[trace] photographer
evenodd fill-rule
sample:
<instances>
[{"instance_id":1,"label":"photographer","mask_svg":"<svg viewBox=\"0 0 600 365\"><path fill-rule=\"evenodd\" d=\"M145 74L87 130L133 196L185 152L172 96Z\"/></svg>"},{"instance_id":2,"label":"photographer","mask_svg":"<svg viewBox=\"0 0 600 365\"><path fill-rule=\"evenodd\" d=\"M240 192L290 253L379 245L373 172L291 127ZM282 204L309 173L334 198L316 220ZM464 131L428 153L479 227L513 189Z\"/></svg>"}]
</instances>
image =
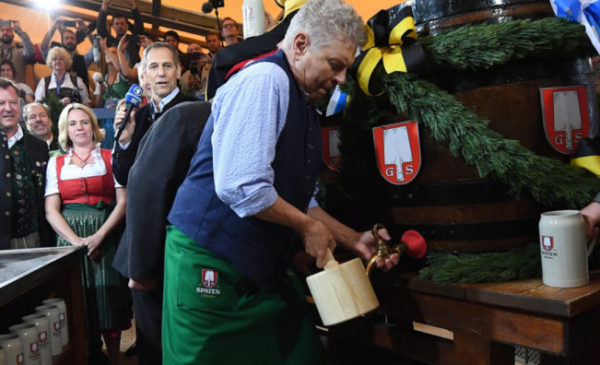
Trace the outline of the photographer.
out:
<instances>
[{"instance_id":1,"label":"photographer","mask_svg":"<svg viewBox=\"0 0 600 365\"><path fill-rule=\"evenodd\" d=\"M207 54L203 53L200 45L196 43L191 43L188 47L189 70L184 73L181 78L182 90L183 93L189 96L197 98L199 100L204 100L208 75L210 68L210 58Z\"/></svg>"},{"instance_id":2,"label":"photographer","mask_svg":"<svg viewBox=\"0 0 600 365\"><path fill-rule=\"evenodd\" d=\"M89 32L89 26L85 25L84 20L78 17L75 21L67 20L63 17L59 17L53 23L44 37L40 45L43 54L46 58L49 51L50 42L56 31L58 30L61 36L61 43L52 42L52 47L59 46L67 50L71 56L72 60L72 65L69 70L73 72L82 79L87 88L89 89L89 79L87 70L90 64L94 61L93 50L91 49L84 55L77 54L77 46L85 37ZM66 27L77 26L77 33ZM92 38L91 42L94 43Z\"/></svg>"},{"instance_id":3,"label":"photographer","mask_svg":"<svg viewBox=\"0 0 600 365\"><path fill-rule=\"evenodd\" d=\"M20 83L25 82L26 67L26 63L33 61L35 56L35 50L34 46L26 32L24 32L20 26L19 20L0 20L0 59L7 59L12 62L16 69L16 81ZM22 39L22 44L14 40L14 32Z\"/></svg>"}]
</instances>

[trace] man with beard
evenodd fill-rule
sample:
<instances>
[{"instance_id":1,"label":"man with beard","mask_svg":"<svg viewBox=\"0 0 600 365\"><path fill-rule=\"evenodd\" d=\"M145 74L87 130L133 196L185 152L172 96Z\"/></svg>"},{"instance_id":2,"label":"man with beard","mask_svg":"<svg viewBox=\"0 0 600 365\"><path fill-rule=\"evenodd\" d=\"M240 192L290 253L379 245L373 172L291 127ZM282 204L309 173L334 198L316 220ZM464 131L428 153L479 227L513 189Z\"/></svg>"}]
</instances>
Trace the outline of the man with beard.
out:
<instances>
[{"instance_id":1,"label":"man with beard","mask_svg":"<svg viewBox=\"0 0 600 365\"><path fill-rule=\"evenodd\" d=\"M87 69L90 64L94 61L93 56L93 51L91 48L84 56L77 54L77 49L78 39L75 32L70 29L64 27L64 19L58 17L52 25L44 37L40 47L43 53L44 58L46 57L49 50L49 44L57 28L61 33L61 44L57 44L67 50L70 54L72 58L72 64L69 71L72 75L81 77L85 85L89 90L89 79Z\"/></svg>"},{"instance_id":2,"label":"man with beard","mask_svg":"<svg viewBox=\"0 0 600 365\"><path fill-rule=\"evenodd\" d=\"M27 129L31 135L47 143L49 151L61 149L57 138L54 138L52 131L52 121L50 117L50 112L48 106L44 104L35 102L25 105L23 112L23 117L26 123Z\"/></svg>"},{"instance_id":3,"label":"man with beard","mask_svg":"<svg viewBox=\"0 0 600 365\"><path fill-rule=\"evenodd\" d=\"M24 32L20 26L19 21L13 20L0 20L0 36L1 40L0 45L0 59L7 59L11 60L16 69L16 82L21 83L25 82L26 64L33 61L35 57L35 50L34 46L26 32ZM14 32L22 39L22 44L14 40Z\"/></svg>"},{"instance_id":4,"label":"man with beard","mask_svg":"<svg viewBox=\"0 0 600 365\"><path fill-rule=\"evenodd\" d=\"M0 147L2 154L0 161L0 171L4 172L0 178L0 206L2 210L1 214L3 218L0 225L0 249L9 249L28 248L54 245L54 235L45 218L44 197L46 167L49 157L46 143L24 132L19 124L20 109L18 97L18 90L12 81L0 77L0 126L1 134Z\"/></svg>"}]
</instances>

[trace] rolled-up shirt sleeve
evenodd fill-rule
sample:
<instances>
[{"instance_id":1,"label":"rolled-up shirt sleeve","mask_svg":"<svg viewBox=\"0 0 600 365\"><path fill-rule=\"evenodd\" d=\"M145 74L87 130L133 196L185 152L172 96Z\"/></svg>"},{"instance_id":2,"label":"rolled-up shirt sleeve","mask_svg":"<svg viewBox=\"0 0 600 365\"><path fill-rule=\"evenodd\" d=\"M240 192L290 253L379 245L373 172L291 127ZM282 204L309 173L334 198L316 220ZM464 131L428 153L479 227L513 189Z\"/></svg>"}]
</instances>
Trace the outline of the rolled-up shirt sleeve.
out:
<instances>
[{"instance_id":1,"label":"rolled-up shirt sleeve","mask_svg":"<svg viewBox=\"0 0 600 365\"><path fill-rule=\"evenodd\" d=\"M284 71L276 65L269 63L260 63L235 76L227 82L234 84L219 91L228 94L217 98L212 110L214 120L214 132L212 137L215 190L219 198L233 210L240 217L252 216L272 206L279 195L274 187L274 172L271 165L274 159L277 141L286 121L289 98L289 81ZM236 82L240 86L234 88Z\"/></svg>"}]
</instances>

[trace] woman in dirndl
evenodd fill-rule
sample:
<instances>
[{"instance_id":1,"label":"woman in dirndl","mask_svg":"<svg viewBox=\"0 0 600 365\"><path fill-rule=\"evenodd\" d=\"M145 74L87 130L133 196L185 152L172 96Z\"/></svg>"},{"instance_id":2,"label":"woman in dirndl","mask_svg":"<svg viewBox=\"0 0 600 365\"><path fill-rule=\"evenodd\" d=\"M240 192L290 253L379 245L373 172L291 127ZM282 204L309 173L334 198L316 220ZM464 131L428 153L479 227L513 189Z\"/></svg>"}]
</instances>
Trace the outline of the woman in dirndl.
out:
<instances>
[{"instance_id":1,"label":"woman in dirndl","mask_svg":"<svg viewBox=\"0 0 600 365\"><path fill-rule=\"evenodd\" d=\"M99 128L97 119L90 109L80 103L73 103L66 106L60 115L58 124L59 134L58 139L61 146L67 152L63 155L51 158L48 164L45 207L47 219L58 235L57 246L87 246L87 253L82 262L83 280L86 320L91 337L89 348L91 363L94 358L103 357L101 350L100 334L103 336L111 364L118 364L118 359L121 331L130 327L131 316L129 296L126 280L111 266L119 240L126 207L126 190L114 180L111 164L111 151L99 148L104 134Z\"/></svg>"}]
</instances>

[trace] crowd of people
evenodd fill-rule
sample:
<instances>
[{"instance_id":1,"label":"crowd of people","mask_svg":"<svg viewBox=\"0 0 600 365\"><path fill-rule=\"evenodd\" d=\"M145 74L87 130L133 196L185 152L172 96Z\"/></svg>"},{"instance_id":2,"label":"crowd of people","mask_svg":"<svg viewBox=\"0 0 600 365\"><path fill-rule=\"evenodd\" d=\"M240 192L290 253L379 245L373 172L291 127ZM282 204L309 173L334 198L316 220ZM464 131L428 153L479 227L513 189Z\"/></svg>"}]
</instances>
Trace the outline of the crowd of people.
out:
<instances>
[{"instance_id":1,"label":"crowd of people","mask_svg":"<svg viewBox=\"0 0 600 365\"><path fill-rule=\"evenodd\" d=\"M112 265L125 227L127 176L137 151L137 146L151 124L166 110L179 102L203 100L210 62L222 46L220 33L211 33L206 36L207 52L197 43L190 43L187 54L179 50L179 36L174 30L164 33L164 42L154 41L144 34L142 18L134 0L130 0L132 27L128 17L112 15L111 28L106 27L110 0L103 0L97 23L86 24L82 19L71 20L61 17L55 19L40 43L34 43L17 21L2 21L0 27L0 137L3 160L0 169L2 175L0 204L1 210L0 249L9 249L63 246L86 246L87 252L82 267L86 325L89 331L88 352L90 364L105 363L117 364L121 331L131 326L132 300L128 280L132 275L124 276ZM140 85L144 91L142 104L122 135L114 151L101 147L107 131L113 139L112 118L110 128L103 129L92 108L115 109L115 126L120 125L126 109L124 97L133 83ZM150 315L150 331L138 330L140 363L160 363L160 318L155 322ZM25 79L27 65L46 64L52 73L30 86ZM144 296L133 295L139 325L146 329ZM78 53L77 46L87 38L93 46L83 55ZM162 294L152 304L159 307L151 313L161 312ZM93 64L100 72L92 78L90 68ZM61 42L51 41L58 30ZM102 353L103 340L108 356ZM185 69L186 78L180 78Z\"/></svg>"},{"instance_id":2,"label":"crowd of people","mask_svg":"<svg viewBox=\"0 0 600 365\"><path fill-rule=\"evenodd\" d=\"M134 0L129 0L133 27L127 17L113 15L111 29L107 28L110 0L103 0L96 25L77 20L73 24L62 17L55 20L40 44L34 44L17 22L2 23L0 34L0 250L49 246L84 246L86 250L82 271L90 364L117 363L121 331L131 325L131 303L135 312L139 364L254 363L324 363L327 358L304 312L302 288L295 273L289 269L293 255L304 250L322 268L337 244L366 260L376 253L376 241L371 232L358 232L331 217L314 199L321 157L318 101L337 85L343 84L358 49L368 40L363 23L352 7L339 0L310 0L290 13L254 54L238 42L238 24L231 18L224 19L221 33L206 34L206 53L199 43L190 43L185 53L181 51L177 32L166 31L163 41L153 41L143 34L143 20ZM208 80L222 51L221 38L230 49L244 49L246 59L262 56L227 75L211 101L206 101ZM33 88L24 81L25 65L43 62L53 71ZM143 101L137 108L127 109L124 98L133 82L143 88ZM103 130L92 107L115 109L110 129ZM600 222L600 205L594 203L584 210L592 216L588 229ZM387 271L398 263L398 254L377 261L377 266ZM76 48L87 36L95 46L82 56ZM112 149L102 148L104 137L114 138L115 130L122 130ZM102 72L90 79L89 66L95 62ZM60 44L50 43L57 30L61 36ZM381 229L379 236L390 240L389 233ZM102 339L109 355L102 353Z\"/></svg>"}]
</instances>

